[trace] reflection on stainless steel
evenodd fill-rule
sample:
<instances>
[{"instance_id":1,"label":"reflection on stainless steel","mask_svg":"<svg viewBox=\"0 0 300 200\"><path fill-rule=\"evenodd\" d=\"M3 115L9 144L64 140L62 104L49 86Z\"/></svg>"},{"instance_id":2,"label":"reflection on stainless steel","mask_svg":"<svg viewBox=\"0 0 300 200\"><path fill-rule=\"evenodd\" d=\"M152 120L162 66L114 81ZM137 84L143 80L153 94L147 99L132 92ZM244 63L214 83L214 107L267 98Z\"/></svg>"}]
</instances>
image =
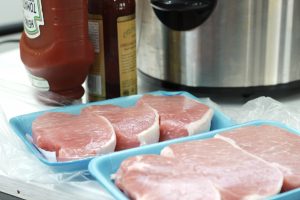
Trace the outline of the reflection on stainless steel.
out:
<instances>
[{"instance_id":1,"label":"reflection on stainless steel","mask_svg":"<svg viewBox=\"0 0 300 200\"><path fill-rule=\"evenodd\" d=\"M148 0L137 0L138 38L138 68L146 74L159 79L189 86L204 87L242 87L275 85L300 80L300 1L294 0L219 0L214 11L207 21L200 26L189 31L173 31L162 24L155 15Z\"/></svg>"}]
</instances>

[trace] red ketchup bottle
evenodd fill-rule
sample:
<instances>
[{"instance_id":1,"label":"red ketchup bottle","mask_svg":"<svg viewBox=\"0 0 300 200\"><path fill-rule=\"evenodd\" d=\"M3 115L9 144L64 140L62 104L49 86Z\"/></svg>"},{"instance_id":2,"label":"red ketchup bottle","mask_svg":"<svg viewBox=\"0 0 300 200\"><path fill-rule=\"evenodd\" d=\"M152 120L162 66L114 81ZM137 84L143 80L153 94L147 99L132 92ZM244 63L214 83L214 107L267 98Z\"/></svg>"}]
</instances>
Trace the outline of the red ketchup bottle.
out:
<instances>
[{"instance_id":1,"label":"red ketchup bottle","mask_svg":"<svg viewBox=\"0 0 300 200\"><path fill-rule=\"evenodd\" d=\"M47 103L69 103L79 99L83 96L84 92L82 85L86 78L89 71L90 67L94 60L94 53L92 45L89 40L88 33L88 25L87 0L23 0L24 18L24 31L22 34L20 44L20 51L21 59L29 73L32 85L39 89L38 96L42 100Z\"/></svg>"}]
</instances>

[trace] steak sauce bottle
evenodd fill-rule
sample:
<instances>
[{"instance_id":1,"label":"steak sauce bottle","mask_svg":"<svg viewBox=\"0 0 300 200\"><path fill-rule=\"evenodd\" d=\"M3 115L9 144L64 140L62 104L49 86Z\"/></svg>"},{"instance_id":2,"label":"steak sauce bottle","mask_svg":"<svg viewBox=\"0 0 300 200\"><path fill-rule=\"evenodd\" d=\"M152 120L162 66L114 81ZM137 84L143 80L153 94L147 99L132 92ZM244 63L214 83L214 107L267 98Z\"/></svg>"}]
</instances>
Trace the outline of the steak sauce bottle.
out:
<instances>
[{"instance_id":1,"label":"steak sauce bottle","mask_svg":"<svg viewBox=\"0 0 300 200\"><path fill-rule=\"evenodd\" d=\"M89 0L89 34L94 46L96 59L90 72L88 78L88 82L89 100L92 101L130 95L137 93L136 51L136 33L135 10L135 0Z\"/></svg>"}]
</instances>

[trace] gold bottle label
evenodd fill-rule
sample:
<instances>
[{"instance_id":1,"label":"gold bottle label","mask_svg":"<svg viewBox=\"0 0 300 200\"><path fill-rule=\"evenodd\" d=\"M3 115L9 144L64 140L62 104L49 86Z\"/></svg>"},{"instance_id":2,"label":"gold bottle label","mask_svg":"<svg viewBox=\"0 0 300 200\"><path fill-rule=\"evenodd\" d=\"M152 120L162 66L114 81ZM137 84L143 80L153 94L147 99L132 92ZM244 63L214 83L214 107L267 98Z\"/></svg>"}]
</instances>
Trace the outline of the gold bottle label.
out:
<instances>
[{"instance_id":1,"label":"gold bottle label","mask_svg":"<svg viewBox=\"0 0 300 200\"><path fill-rule=\"evenodd\" d=\"M103 24L103 20L101 15L89 15L89 36L92 43L94 47L95 52L95 60L92 66L88 76L88 95L89 101L93 101L102 100L106 98L105 77L105 68L104 49L104 45Z\"/></svg>"},{"instance_id":2,"label":"gold bottle label","mask_svg":"<svg viewBox=\"0 0 300 200\"><path fill-rule=\"evenodd\" d=\"M129 16L125 16L117 18L118 41L119 67L120 83L120 96L125 96L132 95L137 93L137 82L136 59L136 28L135 15L131 15Z\"/></svg>"}]
</instances>

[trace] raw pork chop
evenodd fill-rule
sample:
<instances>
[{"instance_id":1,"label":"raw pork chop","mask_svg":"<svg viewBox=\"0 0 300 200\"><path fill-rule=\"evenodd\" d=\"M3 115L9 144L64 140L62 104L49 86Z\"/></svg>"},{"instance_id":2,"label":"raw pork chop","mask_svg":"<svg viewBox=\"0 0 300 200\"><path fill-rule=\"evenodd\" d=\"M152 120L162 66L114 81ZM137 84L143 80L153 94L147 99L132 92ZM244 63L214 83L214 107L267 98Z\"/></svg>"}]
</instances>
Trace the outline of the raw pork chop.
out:
<instances>
[{"instance_id":1,"label":"raw pork chop","mask_svg":"<svg viewBox=\"0 0 300 200\"><path fill-rule=\"evenodd\" d=\"M138 104L146 104L157 110L160 117L160 141L163 141L171 139L176 138L192 135L198 133L207 131L210 129L211 121L213 114L213 110L207 106L197 101L180 95L174 96L164 96L144 95L138 102Z\"/></svg>"},{"instance_id":2,"label":"raw pork chop","mask_svg":"<svg viewBox=\"0 0 300 200\"><path fill-rule=\"evenodd\" d=\"M116 175L115 184L122 190L132 199L139 200L161 200L165 199L180 200L220 200L220 195L217 189L212 184L212 183L205 178L197 176L192 173L188 173L183 165L180 165L177 160L157 155L144 155L130 158L122 162L121 166Z\"/></svg>"},{"instance_id":3,"label":"raw pork chop","mask_svg":"<svg viewBox=\"0 0 300 200\"><path fill-rule=\"evenodd\" d=\"M179 161L184 162L186 166L186 170L194 171L195 174L199 174L208 179L221 191L222 200L261 199L274 195L280 192L283 180L283 175L279 170L268 163L236 147L225 141L218 139L209 139L207 140L193 141L170 145L162 150L161 155L173 158L177 158Z\"/></svg>"},{"instance_id":4,"label":"raw pork chop","mask_svg":"<svg viewBox=\"0 0 300 200\"><path fill-rule=\"evenodd\" d=\"M116 137L112 126L106 118L95 115L73 115L65 113L53 113L46 113L38 117L32 124L32 132L33 142L39 147L47 151L56 152L57 161L63 161L72 160L113 152L116 144Z\"/></svg>"},{"instance_id":5,"label":"raw pork chop","mask_svg":"<svg viewBox=\"0 0 300 200\"><path fill-rule=\"evenodd\" d=\"M283 191L294 189L300 187L300 137L283 129L274 126L265 125L261 126L250 126L237 129L224 133L217 136L225 140L231 139L237 145L249 152L271 163L272 163L280 169L284 175Z\"/></svg>"},{"instance_id":6,"label":"raw pork chop","mask_svg":"<svg viewBox=\"0 0 300 200\"><path fill-rule=\"evenodd\" d=\"M96 106L90 106L82 110L83 113L92 113L100 115L106 117L112 124L116 132L117 140L116 150L122 150L140 146L141 145L150 144L158 142L159 138L159 117L156 111L150 107L146 105L141 105L133 107L127 108L123 108L118 106L110 105L100 105Z\"/></svg>"}]
</instances>

